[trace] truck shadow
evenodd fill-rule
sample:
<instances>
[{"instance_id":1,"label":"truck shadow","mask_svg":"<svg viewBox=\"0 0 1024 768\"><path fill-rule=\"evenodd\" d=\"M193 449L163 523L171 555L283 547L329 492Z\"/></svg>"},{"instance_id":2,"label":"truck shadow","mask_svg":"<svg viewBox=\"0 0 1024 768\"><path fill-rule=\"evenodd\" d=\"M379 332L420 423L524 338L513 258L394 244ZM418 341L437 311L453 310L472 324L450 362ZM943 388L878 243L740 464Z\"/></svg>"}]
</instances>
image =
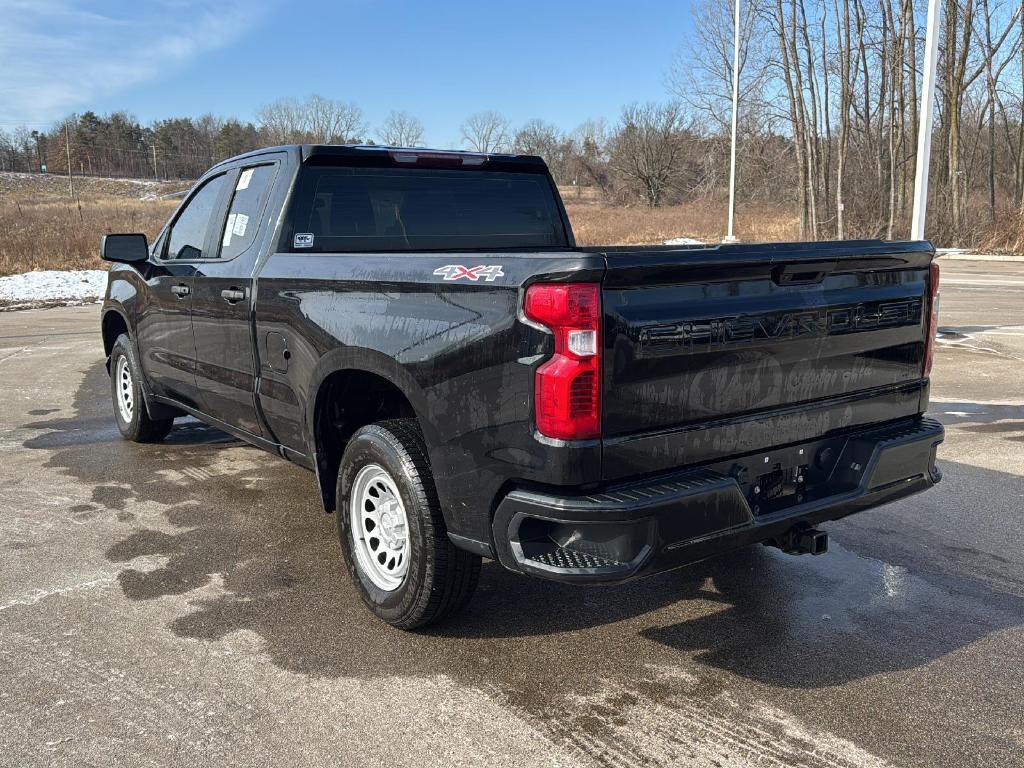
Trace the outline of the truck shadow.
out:
<instances>
[{"instance_id":1,"label":"truck shadow","mask_svg":"<svg viewBox=\"0 0 1024 768\"><path fill-rule=\"evenodd\" d=\"M126 535L107 549L106 558L122 567L118 580L126 598L140 602L175 595L185 598L168 628L179 636L205 642L232 641L241 630L258 639L258 648L283 669L313 677L376 677L386 675L448 675L473 685L492 687L531 712L542 712L547 703L589 680L647 680L657 668L704 669L708 695L723 686L726 673L782 687L817 688L922 666L1023 620L1024 600L976 583L921 574L835 546L825 557L790 557L761 546L642 581L612 587L586 588L527 579L485 563L479 591L467 611L428 633L410 634L390 629L364 609L342 569L333 519L321 513L311 474L200 425L185 426L162 445L134 446L111 434L106 374L99 364L85 378L75 399L76 417L32 424L42 432L24 445L52 451L46 465L92 485L97 514L126 513ZM970 488L996 488L989 471L945 462L946 472L964 474Z\"/></svg>"}]
</instances>

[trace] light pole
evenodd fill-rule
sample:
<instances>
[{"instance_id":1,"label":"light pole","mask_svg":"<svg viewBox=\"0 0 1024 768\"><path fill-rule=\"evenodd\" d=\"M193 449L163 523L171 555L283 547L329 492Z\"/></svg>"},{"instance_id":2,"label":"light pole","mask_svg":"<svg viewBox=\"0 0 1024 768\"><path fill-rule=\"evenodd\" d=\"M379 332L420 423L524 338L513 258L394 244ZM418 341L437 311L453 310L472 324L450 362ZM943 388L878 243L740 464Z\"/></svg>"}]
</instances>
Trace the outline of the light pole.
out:
<instances>
[{"instance_id":1,"label":"light pole","mask_svg":"<svg viewBox=\"0 0 1024 768\"><path fill-rule=\"evenodd\" d=\"M935 92L935 79L939 33L939 0L929 0L926 24L926 36L924 56L921 101L921 115L919 131L913 205L913 211L910 237L913 241L923 239L927 208L929 167Z\"/></svg>"},{"instance_id":2,"label":"light pole","mask_svg":"<svg viewBox=\"0 0 1024 768\"><path fill-rule=\"evenodd\" d=\"M731 131L731 149L727 235L722 242L729 243L735 243L739 239L734 235L737 140L739 81L740 29L740 0L734 0L734 44L732 110Z\"/></svg>"}]
</instances>

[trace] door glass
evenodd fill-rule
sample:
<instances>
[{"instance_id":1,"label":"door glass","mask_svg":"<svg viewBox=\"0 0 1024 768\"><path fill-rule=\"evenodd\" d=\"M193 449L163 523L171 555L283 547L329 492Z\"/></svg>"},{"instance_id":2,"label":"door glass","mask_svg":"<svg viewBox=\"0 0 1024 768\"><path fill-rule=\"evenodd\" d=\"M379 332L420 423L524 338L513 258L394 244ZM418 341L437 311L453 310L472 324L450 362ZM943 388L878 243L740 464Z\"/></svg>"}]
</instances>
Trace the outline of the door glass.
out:
<instances>
[{"instance_id":1,"label":"door glass","mask_svg":"<svg viewBox=\"0 0 1024 768\"><path fill-rule=\"evenodd\" d=\"M221 259L232 259L246 250L253 242L257 233L259 216L274 174L275 165L261 165L242 169L237 180L222 237L220 255Z\"/></svg>"},{"instance_id":2,"label":"door glass","mask_svg":"<svg viewBox=\"0 0 1024 768\"><path fill-rule=\"evenodd\" d=\"M223 174L211 179L195 194L172 226L169 236L168 259L191 260L204 258L203 250L209 223L225 179Z\"/></svg>"}]
</instances>

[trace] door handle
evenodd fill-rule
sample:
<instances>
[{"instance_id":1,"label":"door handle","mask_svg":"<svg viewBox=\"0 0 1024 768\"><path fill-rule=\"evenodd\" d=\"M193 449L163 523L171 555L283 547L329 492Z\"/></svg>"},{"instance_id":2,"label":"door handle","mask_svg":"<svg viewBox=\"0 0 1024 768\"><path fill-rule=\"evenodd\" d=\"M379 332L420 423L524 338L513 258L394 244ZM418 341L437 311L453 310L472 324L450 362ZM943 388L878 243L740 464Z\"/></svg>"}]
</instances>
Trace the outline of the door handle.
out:
<instances>
[{"instance_id":1,"label":"door handle","mask_svg":"<svg viewBox=\"0 0 1024 768\"><path fill-rule=\"evenodd\" d=\"M190 290L189 286L182 284L177 285L173 285L170 290L172 294L173 294L179 298L182 298L190 294Z\"/></svg>"},{"instance_id":2,"label":"door handle","mask_svg":"<svg viewBox=\"0 0 1024 768\"><path fill-rule=\"evenodd\" d=\"M233 288L229 289L221 290L221 295L224 300L231 304L233 304L244 299L245 297L245 291Z\"/></svg>"}]
</instances>

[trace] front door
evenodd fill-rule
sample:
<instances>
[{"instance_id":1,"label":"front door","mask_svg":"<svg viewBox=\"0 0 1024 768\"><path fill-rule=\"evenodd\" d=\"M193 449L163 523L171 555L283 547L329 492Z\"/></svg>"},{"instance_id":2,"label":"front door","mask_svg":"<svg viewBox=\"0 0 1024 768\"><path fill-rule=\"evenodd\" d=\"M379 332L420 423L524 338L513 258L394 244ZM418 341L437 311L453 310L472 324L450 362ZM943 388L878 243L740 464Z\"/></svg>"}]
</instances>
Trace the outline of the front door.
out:
<instances>
[{"instance_id":1,"label":"front door","mask_svg":"<svg viewBox=\"0 0 1024 768\"><path fill-rule=\"evenodd\" d=\"M253 339L253 275L263 238L269 227L266 204L278 167L276 162L254 161L229 172L228 181L230 190L226 212L218 221L215 234L218 239L211 259L197 265L194 279L192 320L196 354L196 379L205 412L231 425L256 435L263 435L256 408L255 395L257 376Z\"/></svg>"},{"instance_id":2,"label":"front door","mask_svg":"<svg viewBox=\"0 0 1024 768\"><path fill-rule=\"evenodd\" d=\"M196 408L200 407L195 372L195 347L191 318L196 260L202 258L225 184L225 174L219 174L204 181L180 208L156 245L153 263L146 271L148 291L139 299L136 330L142 368L152 392Z\"/></svg>"}]
</instances>

